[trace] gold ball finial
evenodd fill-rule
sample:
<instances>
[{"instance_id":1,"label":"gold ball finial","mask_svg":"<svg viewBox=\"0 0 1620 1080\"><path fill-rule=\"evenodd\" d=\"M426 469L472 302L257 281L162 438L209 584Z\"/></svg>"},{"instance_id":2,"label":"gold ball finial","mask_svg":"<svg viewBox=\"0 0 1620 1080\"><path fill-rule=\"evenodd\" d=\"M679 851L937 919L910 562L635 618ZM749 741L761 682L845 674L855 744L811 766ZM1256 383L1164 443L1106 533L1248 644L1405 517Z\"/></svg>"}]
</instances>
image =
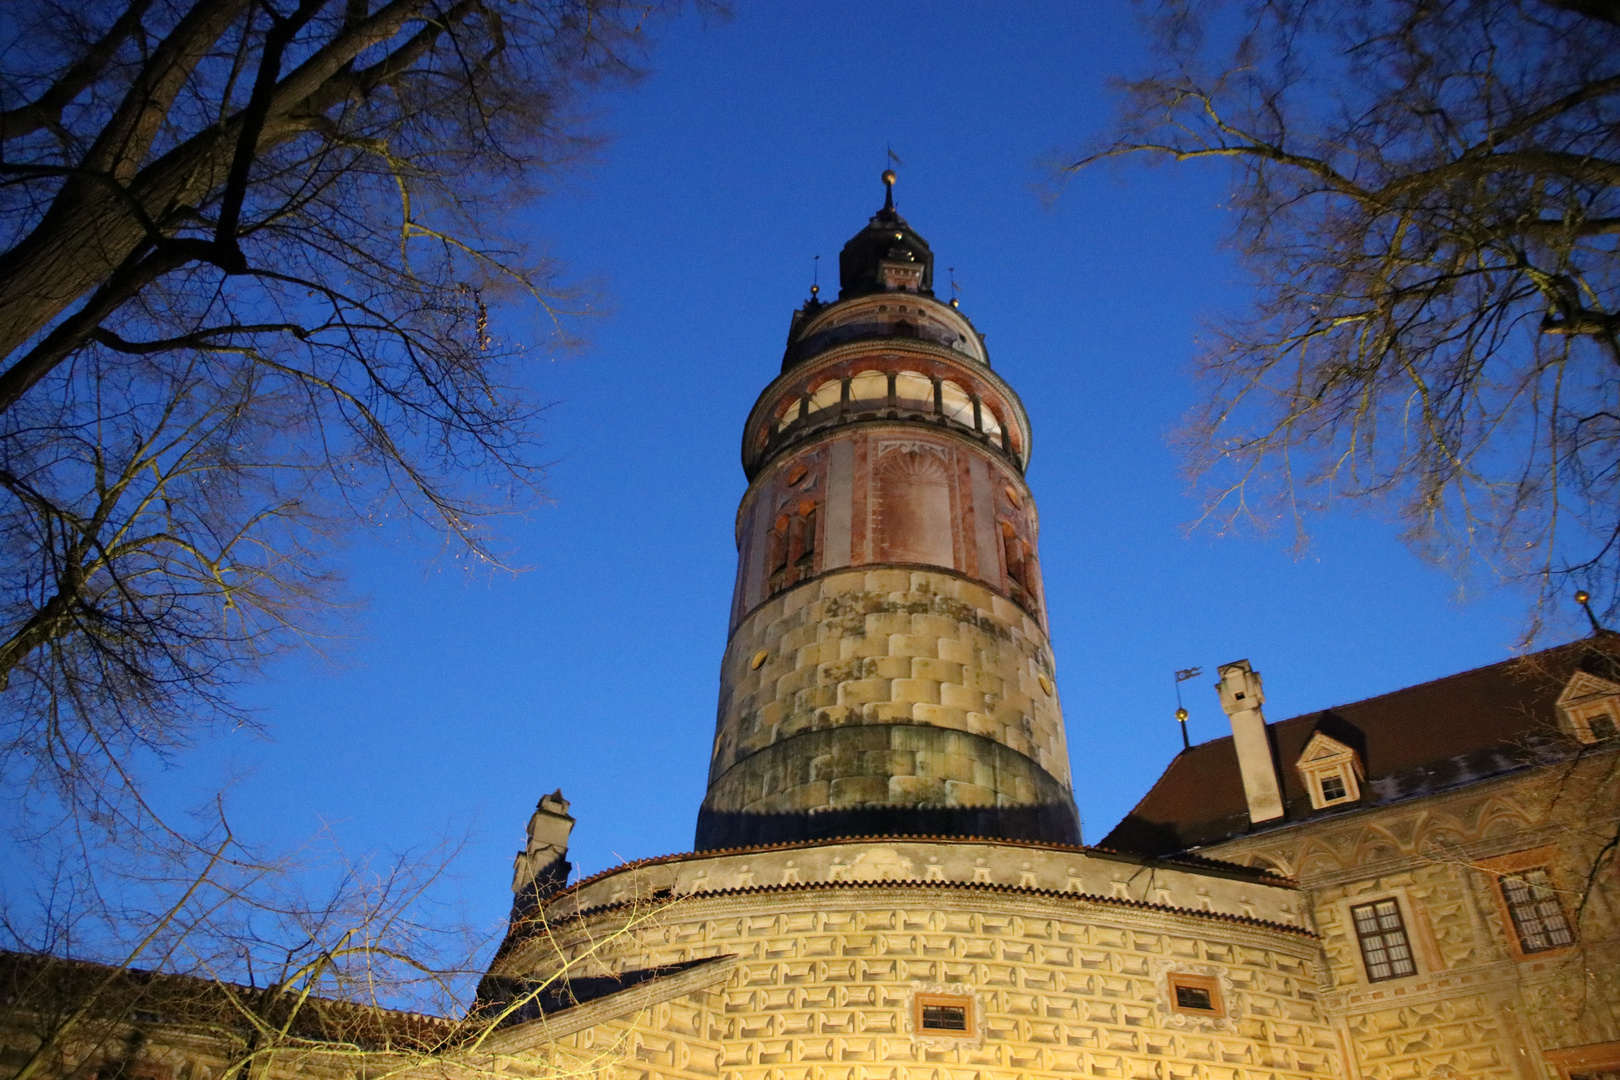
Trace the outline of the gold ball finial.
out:
<instances>
[{"instance_id":1,"label":"gold ball finial","mask_svg":"<svg viewBox=\"0 0 1620 1080\"><path fill-rule=\"evenodd\" d=\"M1185 723L1189 716L1188 710L1183 707L1179 707L1175 712L1175 716L1178 721Z\"/></svg>"},{"instance_id":2,"label":"gold ball finial","mask_svg":"<svg viewBox=\"0 0 1620 1080\"><path fill-rule=\"evenodd\" d=\"M1590 600L1590 594L1585 590L1578 590L1574 595L1575 601L1579 604L1586 605Z\"/></svg>"},{"instance_id":3,"label":"gold ball finial","mask_svg":"<svg viewBox=\"0 0 1620 1080\"><path fill-rule=\"evenodd\" d=\"M887 185L893 185L897 179L897 174L891 169L886 169L881 175L882 182Z\"/></svg>"},{"instance_id":4,"label":"gold ball finial","mask_svg":"<svg viewBox=\"0 0 1620 1080\"><path fill-rule=\"evenodd\" d=\"M812 297L818 296L819 292L819 284L813 284L810 290Z\"/></svg>"}]
</instances>

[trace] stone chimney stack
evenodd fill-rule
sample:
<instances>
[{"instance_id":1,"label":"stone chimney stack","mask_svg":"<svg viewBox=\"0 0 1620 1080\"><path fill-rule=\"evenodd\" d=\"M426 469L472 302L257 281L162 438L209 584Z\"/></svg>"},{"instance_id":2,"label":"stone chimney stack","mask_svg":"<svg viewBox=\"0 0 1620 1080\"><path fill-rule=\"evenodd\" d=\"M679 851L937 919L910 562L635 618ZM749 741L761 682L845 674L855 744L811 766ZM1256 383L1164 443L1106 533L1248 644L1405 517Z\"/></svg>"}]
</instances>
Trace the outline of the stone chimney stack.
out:
<instances>
[{"instance_id":1,"label":"stone chimney stack","mask_svg":"<svg viewBox=\"0 0 1620 1080\"><path fill-rule=\"evenodd\" d=\"M558 789L540 800L528 824L526 848L516 854L511 891L515 894L514 915L529 908L564 885L571 867L566 858L568 842L575 820L568 813L569 803Z\"/></svg>"},{"instance_id":2,"label":"stone chimney stack","mask_svg":"<svg viewBox=\"0 0 1620 1080\"><path fill-rule=\"evenodd\" d=\"M1279 783L1262 711L1264 696L1261 678L1246 659L1218 667L1221 682L1216 684L1223 707L1230 719L1251 822L1256 824L1282 817L1284 812Z\"/></svg>"}]
</instances>

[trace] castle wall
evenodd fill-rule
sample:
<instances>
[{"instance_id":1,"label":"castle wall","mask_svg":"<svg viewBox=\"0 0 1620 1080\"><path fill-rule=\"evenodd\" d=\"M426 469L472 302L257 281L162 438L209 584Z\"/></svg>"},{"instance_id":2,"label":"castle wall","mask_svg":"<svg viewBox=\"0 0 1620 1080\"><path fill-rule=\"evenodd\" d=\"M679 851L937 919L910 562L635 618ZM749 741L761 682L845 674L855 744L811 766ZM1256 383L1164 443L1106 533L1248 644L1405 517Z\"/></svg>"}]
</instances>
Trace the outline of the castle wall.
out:
<instances>
[{"instance_id":1,"label":"castle wall","mask_svg":"<svg viewBox=\"0 0 1620 1080\"><path fill-rule=\"evenodd\" d=\"M931 808L946 812L937 831L1079 840L1069 785L1068 756L1049 643L1032 614L981 584L955 575L922 569L847 570L823 574L763 603L735 628L723 660L719 712L704 822L731 822L698 840L701 848L790 838L748 834L749 818L814 814L862 807ZM968 829L972 812L1000 808L1011 829L1014 811L1028 816L1029 831L1008 833L993 822ZM963 819L964 830L948 828L951 813Z\"/></svg>"},{"instance_id":2,"label":"castle wall","mask_svg":"<svg viewBox=\"0 0 1620 1080\"><path fill-rule=\"evenodd\" d=\"M1598 864L1604 846L1620 829L1620 794L1614 782L1617 756L1613 752L1368 811L1343 813L1211 847L1211 856L1272 867L1297 876L1324 944L1323 1005L1346 1045L1352 1077L1364 1080L1451 1076L1496 1080L1543 1080L1582 1072L1560 1072L1560 1061L1585 1059L1620 1069L1620 904L1613 863ZM1540 865L1551 870L1559 903L1575 934L1571 946L1526 953L1521 949L1499 889L1504 873ZM1391 899L1398 905L1414 947L1415 973L1375 982L1369 979L1349 910L1356 905ZM1590 1075L1610 1075L1595 1066Z\"/></svg>"},{"instance_id":3,"label":"castle wall","mask_svg":"<svg viewBox=\"0 0 1620 1080\"><path fill-rule=\"evenodd\" d=\"M656 1031L662 1050L621 1066L621 1073L642 1078L695 1075L676 1045L688 1030L719 1046L719 1073L731 1080L944 1080L959 1077L1107 1077L1266 1080L1337 1076L1335 1035L1320 1013L1316 941L1303 931L1178 911L1143 909L1084 897L881 883L859 887L684 897L626 931L619 908L553 924L546 943L513 956L541 969L550 950L611 971L679 963L707 956L736 955L742 960L702 1017ZM932 992L972 1001L972 1029L953 1036L919 1028L918 995ZM1221 1015L1193 1015L1174 1006L1169 979L1192 974L1219 988Z\"/></svg>"}]
</instances>

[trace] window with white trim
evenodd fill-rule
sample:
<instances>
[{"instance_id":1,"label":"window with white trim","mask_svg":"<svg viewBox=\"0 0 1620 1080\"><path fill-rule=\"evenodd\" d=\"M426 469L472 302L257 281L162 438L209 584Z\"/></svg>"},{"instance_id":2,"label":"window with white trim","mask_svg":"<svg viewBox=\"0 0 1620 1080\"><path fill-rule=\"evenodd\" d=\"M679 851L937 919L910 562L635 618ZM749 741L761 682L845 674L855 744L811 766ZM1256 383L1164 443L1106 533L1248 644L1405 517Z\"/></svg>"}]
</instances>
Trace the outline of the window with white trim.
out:
<instances>
[{"instance_id":1,"label":"window with white trim","mask_svg":"<svg viewBox=\"0 0 1620 1080\"><path fill-rule=\"evenodd\" d=\"M1359 758L1354 749L1318 731L1311 737L1295 765L1315 810L1358 801L1361 795L1360 784L1363 775Z\"/></svg>"},{"instance_id":2,"label":"window with white trim","mask_svg":"<svg viewBox=\"0 0 1620 1080\"><path fill-rule=\"evenodd\" d=\"M1620 735L1620 684L1578 670L1558 698L1558 706L1569 730L1579 742L1593 744L1612 740Z\"/></svg>"}]
</instances>

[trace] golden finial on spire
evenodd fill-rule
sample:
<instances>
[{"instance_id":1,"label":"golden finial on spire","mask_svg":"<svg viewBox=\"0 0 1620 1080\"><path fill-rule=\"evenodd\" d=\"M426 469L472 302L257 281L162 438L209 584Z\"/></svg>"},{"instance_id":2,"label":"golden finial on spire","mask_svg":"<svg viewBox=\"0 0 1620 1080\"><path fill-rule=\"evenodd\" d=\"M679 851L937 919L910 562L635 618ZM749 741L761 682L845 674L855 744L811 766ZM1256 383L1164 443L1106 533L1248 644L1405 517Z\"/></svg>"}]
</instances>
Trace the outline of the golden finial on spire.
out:
<instances>
[{"instance_id":1,"label":"golden finial on spire","mask_svg":"<svg viewBox=\"0 0 1620 1080\"><path fill-rule=\"evenodd\" d=\"M1574 599L1583 609L1593 629L1594 636L1603 632L1603 627L1593 612L1590 605L1591 595L1586 589L1580 589L1575 592Z\"/></svg>"}]
</instances>

